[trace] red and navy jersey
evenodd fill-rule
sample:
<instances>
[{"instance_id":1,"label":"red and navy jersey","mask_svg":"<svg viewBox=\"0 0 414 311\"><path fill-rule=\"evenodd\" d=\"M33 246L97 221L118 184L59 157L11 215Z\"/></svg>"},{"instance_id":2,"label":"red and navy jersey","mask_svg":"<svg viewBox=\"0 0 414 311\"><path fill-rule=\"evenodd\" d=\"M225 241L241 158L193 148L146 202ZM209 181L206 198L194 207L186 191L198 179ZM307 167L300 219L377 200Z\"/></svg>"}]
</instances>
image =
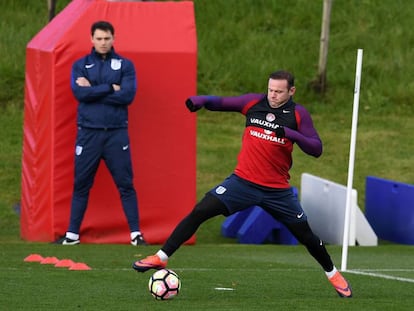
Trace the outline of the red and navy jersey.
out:
<instances>
[{"instance_id":1,"label":"red and navy jersey","mask_svg":"<svg viewBox=\"0 0 414 311\"><path fill-rule=\"evenodd\" d=\"M280 108L273 108L269 105L266 94L247 94L236 97L194 96L189 98L193 105L193 111L203 107L209 110L218 111L237 111L246 116L246 124L243 135L241 149L238 156L238 161L234 173L241 178L261 186L276 189L290 188L289 180L290 178L289 171L292 165L292 158L293 144L296 143L305 153L319 158L322 152L322 143L314 126L310 115L304 107L290 100ZM276 131L282 125L286 136L277 138Z\"/></svg>"}]
</instances>

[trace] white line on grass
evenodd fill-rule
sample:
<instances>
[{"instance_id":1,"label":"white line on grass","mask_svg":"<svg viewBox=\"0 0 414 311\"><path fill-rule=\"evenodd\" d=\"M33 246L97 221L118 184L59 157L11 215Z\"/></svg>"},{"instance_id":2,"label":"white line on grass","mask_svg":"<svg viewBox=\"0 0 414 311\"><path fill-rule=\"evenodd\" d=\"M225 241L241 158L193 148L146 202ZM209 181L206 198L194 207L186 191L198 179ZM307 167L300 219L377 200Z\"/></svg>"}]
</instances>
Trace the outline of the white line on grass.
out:
<instances>
[{"instance_id":1,"label":"white line on grass","mask_svg":"<svg viewBox=\"0 0 414 311\"><path fill-rule=\"evenodd\" d=\"M414 283L414 279L406 278L391 276L383 274L378 273L368 272L353 270L347 270L344 272L350 273L364 275L381 278L399 281L403 282L407 282ZM385 270L391 272L390 268L389 270ZM402 270L397 270L400 271Z\"/></svg>"},{"instance_id":2,"label":"white line on grass","mask_svg":"<svg viewBox=\"0 0 414 311\"><path fill-rule=\"evenodd\" d=\"M352 271L356 271L371 272L369 271L378 272L414 272L414 269L396 269L389 268L385 269L355 269Z\"/></svg>"},{"instance_id":3,"label":"white line on grass","mask_svg":"<svg viewBox=\"0 0 414 311\"><path fill-rule=\"evenodd\" d=\"M414 279L392 276L379 273L367 272L368 271L396 272L413 272L414 269L366 269L365 271L359 270L347 270L343 272L347 273L363 275L380 278L405 282L414 283ZM259 269L249 268L184 268L175 268L175 270L180 271L193 271L204 272L215 271L220 270L229 272L242 270L245 271L256 271ZM315 271L320 270L313 268L301 268L297 269L289 268L270 268L266 270L269 272L286 271ZM133 271L132 268L96 268L92 267L93 270L98 271ZM2 267L0 270L20 270L19 268L9 267ZM32 267L27 267L28 270L32 270ZM61 268L57 269L65 270Z\"/></svg>"},{"instance_id":4,"label":"white line on grass","mask_svg":"<svg viewBox=\"0 0 414 311\"><path fill-rule=\"evenodd\" d=\"M222 271L229 272L240 271L253 272L258 271L262 271L262 269L258 268L243 268L245 267L237 268L184 268L175 267L170 269L177 271L190 271L203 272ZM321 271L320 269L316 268L302 268L298 269L286 268L270 268L265 270L268 272L289 271L299 271L303 272L316 271ZM135 271L131 268L94 268L94 270L109 271L117 270L118 271ZM157 270L150 270L149 272L153 271L154 272Z\"/></svg>"},{"instance_id":5,"label":"white line on grass","mask_svg":"<svg viewBox=\"0 0 414 311\"><path fill-rule=\"evenodd\" d=\"M213 288L216 290L223 291L233 291L236 289L232 288L230 288L218 287Z\"/></svg>"}]
</instances>

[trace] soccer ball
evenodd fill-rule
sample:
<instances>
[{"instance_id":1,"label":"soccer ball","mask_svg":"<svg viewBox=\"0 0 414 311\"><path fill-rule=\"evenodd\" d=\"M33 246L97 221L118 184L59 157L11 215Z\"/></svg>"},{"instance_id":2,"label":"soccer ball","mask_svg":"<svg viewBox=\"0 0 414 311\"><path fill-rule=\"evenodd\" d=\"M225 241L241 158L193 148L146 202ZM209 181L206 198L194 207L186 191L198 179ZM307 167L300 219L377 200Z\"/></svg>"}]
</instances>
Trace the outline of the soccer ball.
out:
<instances>
[{"instance_id":1,"label":"soccer ball","mask_svg":"<svg viewBox=\"0 0 414 311\"><path fill-rule=\"evenodd\" d=\"M178 295L180 291L181 287L181 282L178 276L174 271L167 269L162 269L157 271L150 277L148 286L150 292L155 299L160 300L164 300L171 299Z\"/></svg>"}]
</instances>

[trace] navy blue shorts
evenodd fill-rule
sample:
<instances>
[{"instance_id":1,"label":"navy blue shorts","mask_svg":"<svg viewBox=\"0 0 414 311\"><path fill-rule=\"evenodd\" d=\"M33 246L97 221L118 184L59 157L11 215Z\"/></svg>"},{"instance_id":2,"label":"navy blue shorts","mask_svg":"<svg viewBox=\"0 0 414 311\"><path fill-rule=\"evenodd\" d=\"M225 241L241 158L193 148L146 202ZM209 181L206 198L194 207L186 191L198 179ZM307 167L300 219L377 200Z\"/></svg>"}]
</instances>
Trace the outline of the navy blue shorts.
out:
<instances>
[{"instance_id":1,"label":"navy blue shorts","mask_svg":"<svg viewBox=\"0 0 414 311\"><path fill-rule=\"evenodd\" d=\"M233 174L232 174L220 184L207 192L216 197L225 204L230 214L232 214L246 209L252 206L259 206L279 221L286 224L296 223L306 221L307 217L302 208L297 197L293 192L291 188L271 190L257 186Z\"/></svg>"}]
</instances>

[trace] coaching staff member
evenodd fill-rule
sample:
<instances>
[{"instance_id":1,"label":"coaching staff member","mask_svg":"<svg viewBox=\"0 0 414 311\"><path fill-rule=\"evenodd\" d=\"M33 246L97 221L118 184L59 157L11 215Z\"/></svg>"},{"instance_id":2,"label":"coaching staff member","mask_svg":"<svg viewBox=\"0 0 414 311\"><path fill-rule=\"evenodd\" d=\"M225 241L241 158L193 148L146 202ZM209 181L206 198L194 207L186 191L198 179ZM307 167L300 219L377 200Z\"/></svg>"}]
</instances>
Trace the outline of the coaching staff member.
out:
<instances>
[{"instance_id":1,"label":"coaching staff member","mask_svg":"<svg viewBox=\"0 0 414 311\"><path fill-rule=\"evenodd\" d=\"M128 107L135 97L137 84L134 66L132 62L116 53L113 47L115 29L108 21L98 21L91 25L91 41L93 45L91 53L73 63L71 78L71 87L74 95L78 101L77 126L78 126L75 151L75 174L69 227L64 237L55 242L59 244L71 245L80 244L79 230L88 204L89 195L100 161L103 160L109 170L118 189L130 230L131 245L142 245L146 244L140 231L137 195L133 183L133 177L128 130Z\"/></svg>"}]
</instances>

